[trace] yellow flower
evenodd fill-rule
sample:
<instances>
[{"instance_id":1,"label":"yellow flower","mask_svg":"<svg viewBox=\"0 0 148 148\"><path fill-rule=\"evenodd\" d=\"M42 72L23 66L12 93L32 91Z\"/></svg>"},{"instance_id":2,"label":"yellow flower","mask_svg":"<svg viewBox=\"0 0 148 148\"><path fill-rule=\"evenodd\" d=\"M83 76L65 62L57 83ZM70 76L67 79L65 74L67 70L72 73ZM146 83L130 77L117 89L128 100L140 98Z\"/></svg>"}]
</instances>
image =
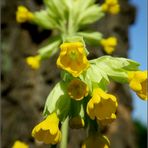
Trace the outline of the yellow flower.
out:
<instances>
[{"instance_id":1,"label":"yellow flower","mask_svg":"<svg viewBox=\"0 0 148 148\"><path fill-rule=\"evenodd\" d=\"M88 95L88 87L85 83L78 79L74 79L69 83L68 88L68 93L71 98L77 100L81 100L86 96Z\"/></svg>"},{"instance_id":2,"label":"yellow flower","mask_svg":"<svg viewBox=\"0 0 148 148\"><path fill-rule=\"evenodd\" d=\"M23 6L19 6L16 13L16 19L18 23L25 23L23 22L29 21L33 19L33 15L27 8Z\"/></svg>"},{"instance_id":3,"label":"yellow flower","mask_svg":"<svg viewBox=\"0 0 148 148\"><path fill-rule=\"evenodd\" d=\"M81 148L109 148L110 144L110 143L107 137L103 135L95 134L88 136L88 138L86 138L86 139L83 143Z\"/></svg>"},{"instance_id":4,"label":"yellow flower","mask_svg":"<svg viewBox=\"0 0 148 148\"><path fill-rule=\"evenodd\" d=\"M148 99L147 96L148 96L148 92L147 87L148 89L147 84L148 79L147 76L147 71L133 71L128 73L129 84L130 88L136 92L136 93L141 99L146 100Z\"/></svg>"},{"instance_id":5,"label":"yellow flower","mask_svg":"<svg viewBox=\"0 0 148 148\"><path fill-rule=\"evenodd\" d=\"M114 37L110 37L106 39L102 39L100 42L100 44L104 47L104 51L108 54L112 54L113 50L114 51L117 44L117 39Z\"/></svg>"},{"instance_id":6,"label":"yellow flower","mask_svg":"<svg viewBox=\"0 0 148 148\"><path fill-rule=\"evenodd\" d=\"M98 88L94 89L92 98L89 101L87 105L87 113L93 121L96 118L98 122L102 125L106 125L110 123L114 120L116 119L116 117L115 113L118 105L116 97L110 94L105 93L102 89Z\"/></svg>"},{"instance_id":7,"label":"yellow flower","mask_svg":"<svg viewBox=\"0 0 148 148\"><path fill-rule=\"evenodd\" d=\"M54 114L51 114L43 121L34 127L33 131L32 132L32 136L39 141L43 141L46 144L55 144L59 142L60 142L61 138L61 133L58 126L59 122L59 120L56 114L57 113L52 113Z\"/></svg>"},{"instance_id":8,"label":"yellow flower","mask_svg":"<svg viewBox=\"0 0 148 148\"><path fill-rule=\"evenodd\" d=\"M38 56L31 56L26 58L26 60L27 64L33 68L34 69L38 69L40 67L40 63L41 57L37 55Z\"/></svg>"},{"instance_id":9,"label":"yellow flower","mask_svg":"<svg viewBox=\"0 0 148 148\"><path fill-rule=\"evenodd\" d=\"M29 148L29 146L25 143L18 140L17 140L12 147L13 148Z\"/></svg>"},{"instance_id":10,"label":"yellow flower","mask_svg":"<svg viewBox=\"0 0 148 148\"><path fill-rule=\"evenodd\" d=\"M61 68L67 71L73 75L74 77L78 77L81 73L89 67L89 63L86 57L86 55L84 49L84 45L80 42L74 42L70 43L64 43L60 46L61 50L60 54L57 60L57 65Z\"/></svg>"},{"instance_id":11,"label":"yellow flower","mask_svg":"<svg viewBox=\"0 0 148 148\"><path fill-rule=\"evenodd\" d=\"M74 116L76 117L72 117L69 122L70 127L76 129L83 128L85 125L84 119L78 116Z\"/></svg>"},{"instance_id":12,"label":"yellow flower","mask_svg":"<svg viewBox=\"0 0 148 148\"><path fill-rule=\"evenodd\" d=\"M103 3L101 7L102 9L102 11L107 12L111 14L115 14L119 13L120 9L120 4L119 6L118 0L106 0L105 3Z\"/></svg>"}]
</instances>

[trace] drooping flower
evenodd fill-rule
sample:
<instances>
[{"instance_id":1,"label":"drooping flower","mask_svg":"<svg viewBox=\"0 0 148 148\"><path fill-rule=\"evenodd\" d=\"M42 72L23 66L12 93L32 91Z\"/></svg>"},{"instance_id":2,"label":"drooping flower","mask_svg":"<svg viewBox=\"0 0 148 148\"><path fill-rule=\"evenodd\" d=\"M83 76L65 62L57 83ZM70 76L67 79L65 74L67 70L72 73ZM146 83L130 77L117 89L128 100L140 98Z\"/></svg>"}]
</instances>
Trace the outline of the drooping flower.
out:
<instances>
[{"instance_id":1,"label":"drooping flower","mask_svg":"<svg viewBox=\"0 0 148 148\"><path fill-rule=\"evenodd\" d=\"M59 142L60 142L61 138L61 133L58 126L59 124L59 120L56 114L57 113L53 113L51 114L43 121L37 125L36 125L32 131L32 136L39 141L41 141L45 143L46 144L55 144Z\"/></svg>"},{"instance_id":2,"label":"drooping flower","mask_svg":"<svg viewBox=\"0 0 148 148\"><path fill-rule=\"evenodd\" d=\"M112 54L112 53L115 49L117 45L117 38L113 37L110 37L106 39L102 39L100 42L100 43L103 47L104 51L108 54Z\"/></svg>"},{"instance_id":3,"label":"drooping flower","mask_svg":"<svg viewBox=\"0 0 148 148\"><path fill-rule=\"evenodd\" d=\"M95 134L91 134L93 135L88 136L83 143L81 148L109 148L110 144L110 143L107 137L103 135Z\"/></svg>"},{"instance_id":4,"label":"drooping flower","mask_svg":"<svg viewBox=\"0 0 148 148\"><path fill-rule=\"evenodd\" d=\"M111 14L118 14L120 10L120 4L119 6L118 0L105 0L105 4L104 2L101 7L102 7L102 11L104 12L107 12Z\"/></svg>"},{"instance_id":5,"label":"drooping flower","mask_svg":"<svg viewBox=\"0 0 148 148\"><path fill-rule=\"evenodd\" d=\"M110 94L108 94L101 89L99 88L95 88L93 91L92 97L89 101L87 105L87 113L93 121L96 118L98 122L102 125L106 125L110 123L114 120L116 119L116 114L115 116L116 110L118 105L116 97Z\"/></svg>"},{"instance_id":6,"label":"drooping flower","mask_svg":"<svg viewBox=\"0 0 148 148\"><path fill-rule=\"evenodd\" d=\"M86 56L84 49L84 45L80 42L73 42L69 43L64 43L60 46L61 50L60 54L57 60L57 66L67 71L73 75L74 77L78 77L81 73L89 67L89 63Z\"/></svg>"},{"instance_id":7,"label":"drooping flower","mask_svg":"<svg viewBox=\"0 0 148 148\"><path fill-rule=\"evenodd\" d=\"M16 14L16 19L18 23L23 23L27 21L29 21L33 19L33 15L26 7L22 6L18 6L18 8Z\"/></svg>"},{"instance_id":8,"label":"drooping flower","mask_svg":"<svg viewBox=\"0 0 148 148\"><path fill-rule=\"evenodd\" d=\"M147 71L133 71L128 73L129 85L132 90L134 90L139 97L144 100L147 100L148 99L147 95L148 97L148 89L147 82L148 80L147 75Z\"/></svg>"},{"instance_id":9,"label":"drooping flower","mask_svg":"<svg viewBox=\"0 0 148 148\"><path fill-rule=\"evenodd\" d=\"M82 100L84 97L88 95L88 87L85 83L78 79L75 79L71 80L68 86L68 93L71 98L77 100Z\"/></svg>"},{"instance_id":10,"label":"drooping flower","mask_svg":"<svg viewBox=\"0 0 148 148\"><path fill-rule=\"evenodd\" d=\"M37 56L31 56L26 58L26 60L27 64L33 68L34 69L38 69L40 66L40 62L41 58L38 54Z\"/></svg>"},{"instance_id":11,"label":"drooping flower","mask_svg":"<svg viewBox=\"0 0 148 148\"><path fill-rule=\"evenodd\" d=\"M13 144L12 148L29 148L29 146L25 143L18 140L16 142L15 140L14 146Z\"/></svg>"},{"instance_id":12,"label":"drooping flower","mask_svg":"<svg viewBox=\"0 0 148 148\"><path fill-rule=\"evenodd\" d=\"M84 119L79 116L74 116L76 117L72 117L69 122L70 127L76 129L83 128L85 125Z\"/></svg>"}]
</instances>

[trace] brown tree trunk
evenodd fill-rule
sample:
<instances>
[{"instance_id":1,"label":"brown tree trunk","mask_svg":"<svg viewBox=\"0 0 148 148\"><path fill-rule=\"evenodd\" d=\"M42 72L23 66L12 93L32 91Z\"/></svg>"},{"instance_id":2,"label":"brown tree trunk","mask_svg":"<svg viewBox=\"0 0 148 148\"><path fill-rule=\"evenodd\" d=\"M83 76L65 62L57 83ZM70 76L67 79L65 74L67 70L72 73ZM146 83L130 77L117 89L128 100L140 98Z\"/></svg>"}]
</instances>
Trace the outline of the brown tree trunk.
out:
<instances>
[{"instance_id":1,"label":"brown tree trunk","mask_svg":"<svg viewBox=\"0 0 148 148\"><path fill-rule=\"evenodd\" d=\"M45 31L41 30L35 26L27 24L21 25L16 23L15 18L15 14L17 6L21 2L18 0L9 1L7 0L3 0L2 5L2 69L1 80L2 88L1 86L2 98L1 102L2 106L2 148L7 148L11 147L14 141L18 139L26 142L30 144L32 148L36 148L38 147L45 148L50 146L38 144L39 143L34 144L33 139L31 136L31 131L35 124L42 119L42 113L45 101L48 94L55 83L59 80L60 76L59 71L56 66L57 55L49 60L43 62L40 70L36 71L32 70L27 66L25 62L25 58L30 55L35 55L36 51L39 47L39 43L43 41L46 37L46 36L50 35L50 31ZM111 124L105 132L109 137L111 141L111 148L135 148L134 133L133 125L131 120L132 102L127 85L121 85L113 82L110 86L110 91L116 95L119 101L118 118L115 122ZM108 15L101 21L93 25L98 31L104 33L105 37L111 36L115 36L119 39L119 43L116 51L113 56L118 56L127 57L129 48L128 33L129 26L134 22L135 16L135 8L129 4L127 0L121 0L121 14L114 16ZM79 146L86 135L84 130L70 130L69 139L69 148L75 148L79 147ZM24 4L30 8L36 10L42 6L39 0L30 1L26 0L20 4ZM104 54L100 50L92 49L90 54L90 58L98 57Z\"/></svg>"}]
</instances>

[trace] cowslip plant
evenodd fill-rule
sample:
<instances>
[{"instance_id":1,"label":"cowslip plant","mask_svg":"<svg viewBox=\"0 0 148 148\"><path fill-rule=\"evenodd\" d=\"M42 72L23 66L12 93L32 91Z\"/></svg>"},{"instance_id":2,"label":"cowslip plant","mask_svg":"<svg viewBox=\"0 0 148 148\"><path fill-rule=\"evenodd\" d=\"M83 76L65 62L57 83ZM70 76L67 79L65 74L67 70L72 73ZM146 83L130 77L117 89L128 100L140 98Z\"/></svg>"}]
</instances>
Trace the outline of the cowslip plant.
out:
<instances>
[{"instance_id":1,"label":"cowslip plant","mask_svg":"<svg viewBox=\"0 0 148 148\"><path fill-rule=\"evenodd\" d=\"M117 117L116 113L118 105L117 98L113 95L108 93L107 88L111 81L114 81L120 83L128 83L132 90L134 90L138 96L144 100L147 100L147 92L146 88L147 84L147 71L142 72L138 68L140 64L132 60L124 58L113 57L109 55L102 56L95 59L89 60L87 58L89 51L87 48L86 44L97 47L102 46L104 50L107 54L111 54L116 48L117 42L118 44L117 38L113 37L104 38L102 33L94 31L87 30L87 25L94 23L104 17L107 12L114 15L120 12L120 6L117 0L107 0L101 5L97 4L94 0L44 0L44 9L36 12L31 12L23 6L19 6L16 14L16 18L19 23L22 23L26 21L36 24L43 28L52 30L52 35L46 45L38 50L35 56L26 57L26 62L34 69L39 69L42 60L47 59L54 55L60 48L60 52L56 63L58 68L61 69L61 81L56 84L49 94L46 101L43 113L45 120L35 126L32 132L32 136L39 141L41 141L47 144L56 144L60 142L60 148L67 148L68 125L72 128L88 128L88 138L83 141L82 148L90 148L93 144L93 148L109 148L110 143L106 136L102 135L99 128L111 124Z\"/></svg>"}]
</instances>

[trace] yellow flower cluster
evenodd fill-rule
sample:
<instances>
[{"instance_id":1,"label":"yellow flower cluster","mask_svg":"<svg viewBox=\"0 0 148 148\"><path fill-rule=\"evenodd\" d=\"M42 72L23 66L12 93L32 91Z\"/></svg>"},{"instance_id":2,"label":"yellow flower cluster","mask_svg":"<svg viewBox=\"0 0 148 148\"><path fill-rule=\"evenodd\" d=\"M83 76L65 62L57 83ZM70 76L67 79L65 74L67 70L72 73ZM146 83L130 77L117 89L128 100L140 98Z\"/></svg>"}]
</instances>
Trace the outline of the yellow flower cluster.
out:
<instances>
[{"instance_id":1,"label":"yellow flower cluster","mask_svg":"<svg viewBox=\"0 0 148 148\"><path fill-rule=\"evenodd\" d=\"M77 100L82 100L84 97L88 95L88 86L83 82L79 79L75 79L71 80L68 86L68 93L71 98Z\"/></svg>"},{"instance_id":2,"label":"yellow flower cluster","mask_svg":"<svg viewBox=\"0 0 148 148\"><path fill-rule=\"evenodd\" d=\"M25 143L18 140L17 140L12 147L13 148L29 148L29 146Z\"/></svg>"},{"instance_id":3,"label":"yellow flower cluster","mask_svg":"<svg viewBox=\"0 0 148 148\"><path fill-rule=\"evenodd\" d=\"M64 43L60 46L61 50L60 54L57 60L57 66L67 71L73 75L74 77L78 77L81 73L89 67L89 63L86 57L86 55L84 49L84 45L80 42L72 42L70 43Z\"/></svg>"},{"instance_id":4,"label":"yellow flower cluster","mask_svg":"<svg viewBox=\"0 0 148 148\"><path fill-rule=\"evenodd\" d=\"M148 79L147 76L148 72L146 71L132 71L134 72L130 72L128 73L129 85L132 90L134 90L139 97L144 100L147 100L148 99L147 95L148 97L148 88L147 83Z\"/></svg>"},{"instance_id":5,"label":"yellow flower cluster","mask_svg":"<svg viewBox=\"0 0 148 148\"><path fill-rule=\"evenodd\" d=\"M111 14L115 14L119 13L120 9L120 4L119 6L118 0L105 0L105 4L104 2L101 7L102 7L102 11L107 12Z\"/></svg>"},{"instance_id":6,"label":"yellow flower cluster","mask_svg":"<svg viewBox=\"0 0 148 148\"><path fill-rule=\"evenodd\" d=\"M41 57L37 55L38 56L31 56L26 58L26 61L28 65L32 67L32 69L38 69L40 67L40 63Z\"/></svg>"},{"instance_id":7,"label":"yellow flower cluster","mask_svg":"<svg viewBox=\"0 0 148 148\"><path fill-rule=\"evenodd\" d=\"M103 47L104 51L108 54L112 54L112 53L115 49L115 48L117 45L117 39L114 37L110 37L106 39L102 39L100 42L100 43Z\"/></svg>"},{"instance_id":8,"label":"yellow flower cluster","mask_svg":"<svg viewBox=\"0 0 148 148\"><path fill-rule=\"evenodd\" d=\"M102 135L96 134L92 134L94 135L91 135L87 138L86 139L83 143L81 148L109 148L110 144L110 143L107 137Z\"/></svg>"},{"instance_id":9,"label":"yellow flower cluster","mask_svg":"<svg viewBox=\"0 0 148 148\"><path fill-rule=\"evenodd\" d=\"M114 120L116 119L116 114L115 116L116 110L118 105L116 97L110 94L108 94L101 89L99 88L95 88L93 91L92 97L89 101L87 105L87 113L90 117L90 118L94 120L96 118L99 123L103 125L106 125L110 123Z\"/></svg>"},{"instance_id":10,"label":"yellow flower cluster","mask_svg":"<svg viewBox=\"0 0 148 148\"><path fill-rule=\"evenodd\" d=\"M45 143L46 144L55 144L59 142L60 142L61 138L61 133L58 126L59 124L59 120L56 114L57 113L53 113L51 114L43 121L36 126L34 128L32 132L32 136L38 140L39 141L41 141Z\"/></svg>"},{"instance_id":11,"label":"yellow flower cluster","mask_svg":"<svg viewBox=\"0 0 148 148\"><path fill-rule=\"evenodd\" d=\"M16 13L16 19L18 23L24 23L24 22L32 20L34 16L33 15L27 8L23 6L19 6Z\"/></svg>"}]
</instances>

